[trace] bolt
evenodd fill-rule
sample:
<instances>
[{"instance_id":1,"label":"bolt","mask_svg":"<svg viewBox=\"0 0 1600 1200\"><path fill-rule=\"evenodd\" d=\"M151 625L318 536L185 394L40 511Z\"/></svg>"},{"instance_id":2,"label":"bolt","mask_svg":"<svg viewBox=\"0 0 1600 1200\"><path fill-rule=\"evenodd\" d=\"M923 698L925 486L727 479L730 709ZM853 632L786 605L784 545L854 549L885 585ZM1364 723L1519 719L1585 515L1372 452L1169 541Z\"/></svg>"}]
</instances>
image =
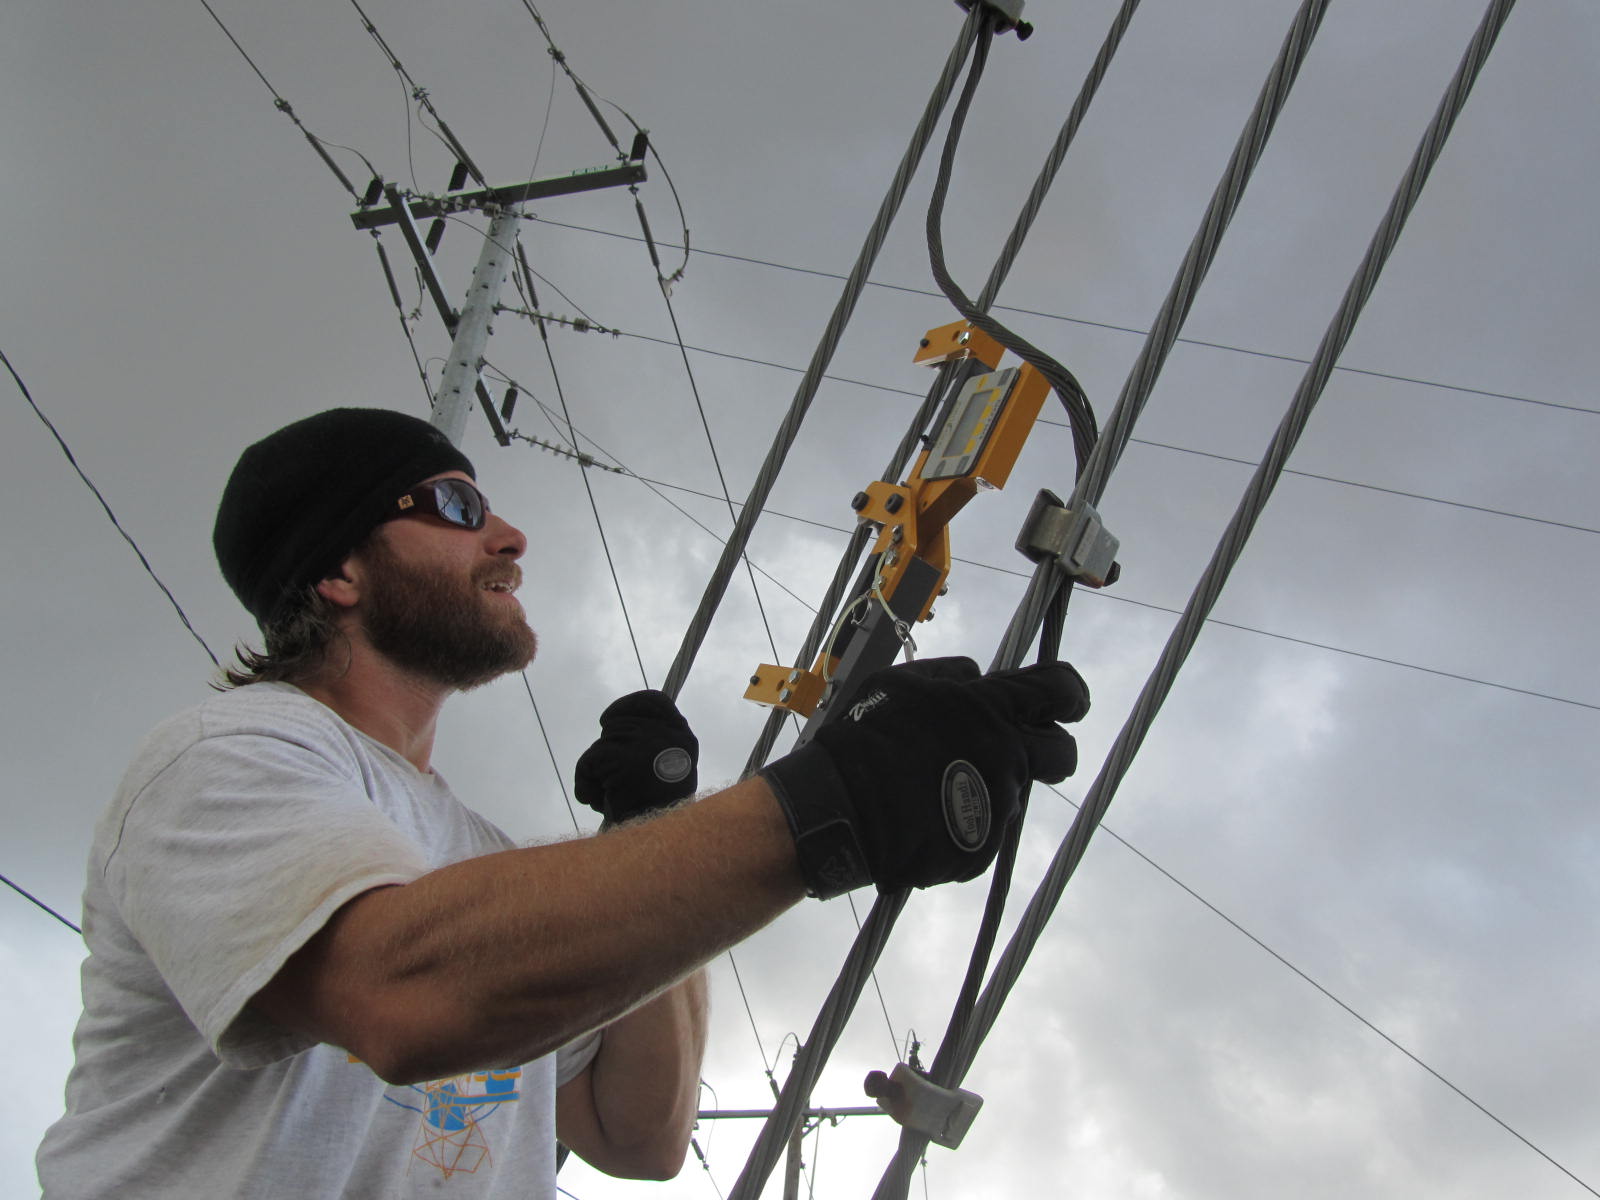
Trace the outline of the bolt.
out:
<instances>
[{"instance_id":1,"label":"bolt","mask_svg":"<svg viewBox=\"0 0 1600 1200\"><path fill-rule=\"evenodd\" d=\"M894 527L891 537L891 542L898 545L903 539L904 531L904 527L898 525Z\"/></svg>"},{"instance_id":2,"label":"bolt","mask_svg":"<svg viewBox=\"0 0 1600 1200\"><path fill-rule=\"evenodd\" d=\"M869 498L866 492L862 491L855 494L850 503L853 510L859 512L867 505Z\"/></svg>"},{"instance_id":3,"label":"bolt","mask_svg":"<svg viewBox=\"0 0 1600 1200\"><path fill-rule=\"evenodd\" d=\"M948 584L940 587L938 594L938 596L942 597L948 594L949 590Z\"/></svg>"},{"instance_id":4,"label":"bolt","mask_svg":"<svg viewBox=\"0 0 1600 1200\"><path fill-rule=\"evenodd\" d=\"M919 340L919 346L922 348L927 348L931 344L928 338L925 337Z\"/></svg>"},{"instance_id":5,"label":"bolt","mask_svg":"<svg viewBox=\"0 0 1600 1200\"><path fill-rule=\"evenodd\" d=\"M752 675L749 679L749 684L753 686L760 684L761 680L760 675Z\"/></svg>"},{"instance_id":6,"label":"bolt","mask_svg":"<svg viewBox=\"0 0 1600 1200\"><path fill-rule=\"evenodd\" d=\"M903 505L904 496L898 493L890 495L886 500L884 507L891 514L897 513Z\"/></svg>"}]
</instances>

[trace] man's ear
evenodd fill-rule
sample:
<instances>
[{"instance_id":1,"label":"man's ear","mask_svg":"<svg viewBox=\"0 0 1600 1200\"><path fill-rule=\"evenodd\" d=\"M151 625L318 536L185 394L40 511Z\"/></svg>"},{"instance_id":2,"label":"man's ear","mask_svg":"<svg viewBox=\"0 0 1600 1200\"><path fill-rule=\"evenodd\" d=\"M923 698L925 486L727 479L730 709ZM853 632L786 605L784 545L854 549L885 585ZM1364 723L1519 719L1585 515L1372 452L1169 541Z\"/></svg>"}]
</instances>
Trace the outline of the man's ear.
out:
<instances>
[{"instance_id":1,"label":"man's ear","mask_svg":"<svg viewBox=\"0 0 1600 1200\"><path fill-rule=\"evenodd\" d=\"M319 581L315 586L318 594L331 603L341 608L354 608L360 597L360 569L352 556L344 561L335 573Z\"/></svg>"}]
</instances>

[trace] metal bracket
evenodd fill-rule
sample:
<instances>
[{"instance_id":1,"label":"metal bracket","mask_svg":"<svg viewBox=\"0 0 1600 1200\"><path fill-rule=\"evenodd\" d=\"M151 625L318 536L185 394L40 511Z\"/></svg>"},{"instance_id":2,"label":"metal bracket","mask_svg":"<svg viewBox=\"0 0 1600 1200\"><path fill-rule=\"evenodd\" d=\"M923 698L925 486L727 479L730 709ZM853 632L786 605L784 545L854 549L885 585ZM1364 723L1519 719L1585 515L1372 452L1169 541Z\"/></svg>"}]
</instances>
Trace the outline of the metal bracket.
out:
<instances>
[{"instance_id":1,"label":"metal bracket","mask_svg":"<svg viewBox=\"0 0 1600 1200\"><path fill-rule=\"evenodd\" d=\"M926 1136L939 1145L953 1149L959 1146L983 1104L983 1098L975 1093L958 1088L946 1088L904 1063L899 1063L888 1076L879 1071L869 1072L864 1084L865 1091L900 1125Z\"/></svg>"},{"instance_id":2,"label":"metal bracket","mask_svg":"<svg viewBox=\"0 0 1600 1200\"><path fill-rule=\"evenodd\" d=\"M1120 575L1120 565L1114 560L1121 542L1105 528L1097 511L1085 501L1078 510L1069 509L1059 497L1047 489L1040 489L1016 541L1014 548L1036 564L1050 558L1057 559L1068 574L1089 586L1099 588L1116 582Z\"/></svg>"}]
</instances>

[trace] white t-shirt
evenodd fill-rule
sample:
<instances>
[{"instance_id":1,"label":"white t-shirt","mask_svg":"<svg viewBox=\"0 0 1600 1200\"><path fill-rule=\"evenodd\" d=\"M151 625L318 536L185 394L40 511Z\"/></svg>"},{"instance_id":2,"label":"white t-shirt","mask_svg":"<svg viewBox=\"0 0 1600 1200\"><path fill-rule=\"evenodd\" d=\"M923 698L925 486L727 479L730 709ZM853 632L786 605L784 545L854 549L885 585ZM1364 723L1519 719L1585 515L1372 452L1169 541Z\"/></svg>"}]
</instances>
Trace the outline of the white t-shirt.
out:
<instances>
[{"instance_id":1,"label":"white t-shirt","mask_svg":"<svg viewBox=\"0 0 1600 1200\"><path fill-rule=\"evenodd\" d=\"M48 1131L36 1159L46 1200L116 1197L443 1198L554 1197L554 1091L594 1058L598 1034L515 1070L482 1072L424 1085L391 1087L343 1051L279 1028L247 1007L248 1001L342 904L370 888L408 882L449 863L513 847L506 835L457 801L439 774L426 775L291 685L255 684L220 695L163 723L145 740L95 831L84 901L83 1013L74 1038L76 1061L66 1087L66 1115Z\"/></svg>"}]
</instances>

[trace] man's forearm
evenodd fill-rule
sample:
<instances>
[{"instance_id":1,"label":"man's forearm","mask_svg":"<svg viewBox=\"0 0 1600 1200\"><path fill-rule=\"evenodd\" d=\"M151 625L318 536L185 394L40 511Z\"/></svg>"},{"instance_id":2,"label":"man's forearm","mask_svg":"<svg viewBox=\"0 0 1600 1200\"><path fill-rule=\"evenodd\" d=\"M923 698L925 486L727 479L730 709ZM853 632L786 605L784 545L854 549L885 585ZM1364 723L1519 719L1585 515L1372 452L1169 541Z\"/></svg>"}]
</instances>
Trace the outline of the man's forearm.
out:
<instances>
[{"instance_id":1,"label":"man's forearm","mask_svg":"<svg viewBox=\"0 0 1600 1200\"><path fill-rule=\"evenodd\" d=\"M804 893L785 819L764 783L754 778L690 806L592 838L496 854L446 867L407 885L368 892L347 904L257 997L256 1004L273 1020L350 1049L391 1082L412 1082L535 1058L651 999L798 901Z\"/></svg>"},{"instance_id":2,"label":"man's forearm","mask_svg":"<svg viewBox=\"0 0 1600 1200\"><path fill-rule=\"evenodd\" d=\"M664 1179L675 1175L682 1164L696 1117L700 1074L707 1030L707 981L703 970L606 1027L600 1051L586 1074L563 1088L558 1101L559 1134L565 1143L593 1165L618 1176Z\"/></svg>"}]
</instances>

